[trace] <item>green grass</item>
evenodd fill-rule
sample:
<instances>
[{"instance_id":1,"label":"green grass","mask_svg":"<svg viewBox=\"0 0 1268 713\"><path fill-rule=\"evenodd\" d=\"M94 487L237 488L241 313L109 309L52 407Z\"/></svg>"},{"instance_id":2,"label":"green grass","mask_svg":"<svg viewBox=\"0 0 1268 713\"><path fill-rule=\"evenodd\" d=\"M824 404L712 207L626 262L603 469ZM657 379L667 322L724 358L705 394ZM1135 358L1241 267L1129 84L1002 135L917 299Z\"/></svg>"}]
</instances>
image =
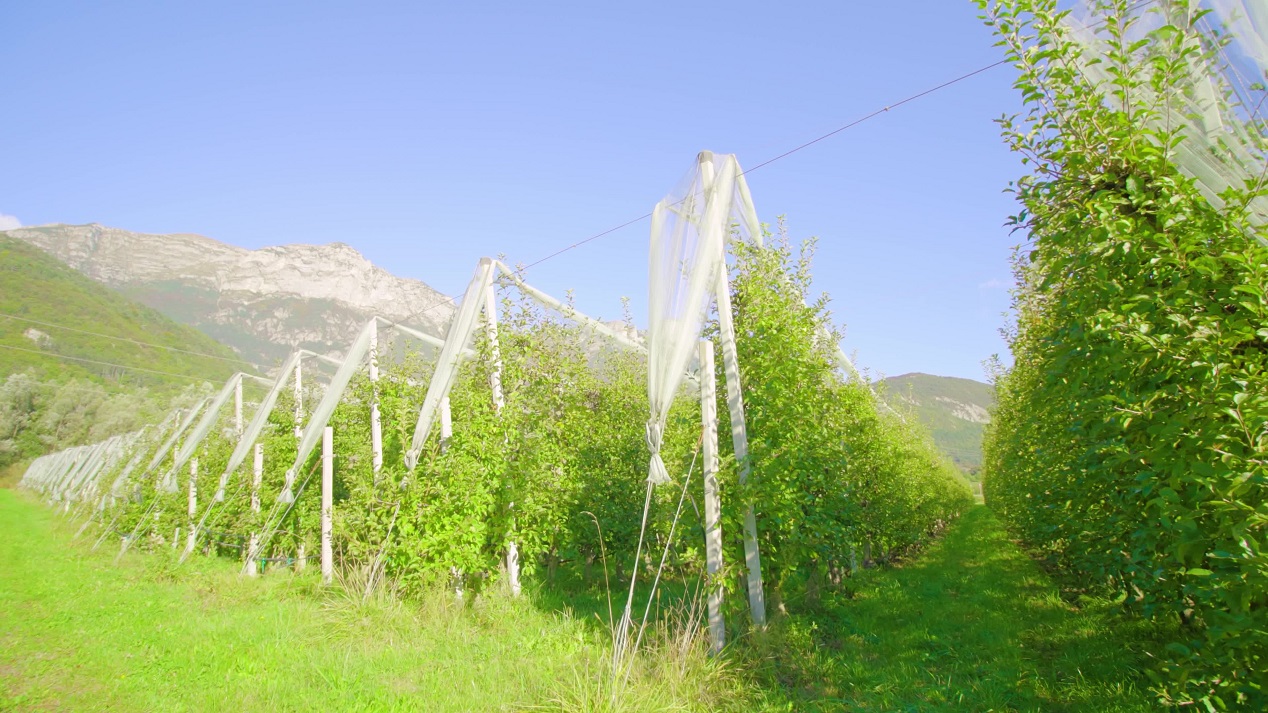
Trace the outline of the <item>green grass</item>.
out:
<instances>
[{"instance_id":1,"label":"green grass","mask_svg":"<svg viewBox=\"0 0 1268 713\"><path fill-rule=\"evenodd\" d=\"M67 555L62 547L68 531L53 522L55 515L6 491L0 491L1 550L0 610L7 613L0 621L0 709L99 710L495 710L545 697L553 679L567 675L591 644L581 627L563 617L540 614L497 597L485 598L470 611L457 611L442 599L414 608L379 601L364 605L336 593L322 594L313 576L273 575L253 582L238 577L232 563L203 560L180 570L159 554L131 557L115 568L107 556Z\"/></svg>"},{"instance_id":2,"label":"green grass","mask_svg":"<svg viewBox=\"0 0 1268 713\"><path fill-rule=\"evenodd\" d=\"M0 705L0 710L239 711L308 710L486 710L651 711L655 710L936 711L1142 711L1155 709L1139 674L1156 639L1149 625L1122 617L1108 600L1067 595L1009 541L987 508L974 508L922 557L899 568L865 571L812 609L778 618L770 631L741 638L730 656L709 662L698 637L680 648L672 624L657 632L629 687L613 706L606 664L606 632L589 612L603 610L602 590L540 592L516 601L494 593L465 608L444 593L405 602L382 598L363 604L338 588L320 588L315 574L274 573L256 580L241 579L233 562L203 558L178 569L164 553L130 555L116 566L111 555L69 542L76 527L24 494L0 488Z\"/></svg>"},{"instance_id":3,"label":"green grass","mask_svg":"<svg viewBox=\"0 0 1268 713\"><path fill-rule=\"evenodd\" d=\"M1123 617L1118 606L1104 599L1064 592L1012 543L987 507L977 505L916 561L891 570L872 570L847 583L848 591L827 599L816 611L790 616L772 634L761 666L764 679L779 682L790 695L793 710L813 711L1156 711L1142 673L1149 662L1148 651L1160 649L1164 642L1155 625Z\"/></svg>"},{"instance_id":4,"label":"green grass","mask_svg":"<svg viewBox=\"0 0 1268 713\"><path fill-rule=\"evenodd\" d=\"M283 572L252 580L238 577L236 562L203 558L179 568L167 553L129 555L116 567L111 552L90 552L84 543L67 547L75 526L24 494L0 488L0 678L0 710L235 711L485 711L537 709L602 710L609 699L606 641L589 622L536 608L529 597L517 601L497 594L480 597L473 606L459 606L449 592L405 603L384 597L363 604L340 587L322 588L314 568L302 576ZM628 702L611 710L701 710L717 708L735 690L722 663L705 662L699 641L687 655L644 662L627 690Z\"/></svg>"}]
</instances>

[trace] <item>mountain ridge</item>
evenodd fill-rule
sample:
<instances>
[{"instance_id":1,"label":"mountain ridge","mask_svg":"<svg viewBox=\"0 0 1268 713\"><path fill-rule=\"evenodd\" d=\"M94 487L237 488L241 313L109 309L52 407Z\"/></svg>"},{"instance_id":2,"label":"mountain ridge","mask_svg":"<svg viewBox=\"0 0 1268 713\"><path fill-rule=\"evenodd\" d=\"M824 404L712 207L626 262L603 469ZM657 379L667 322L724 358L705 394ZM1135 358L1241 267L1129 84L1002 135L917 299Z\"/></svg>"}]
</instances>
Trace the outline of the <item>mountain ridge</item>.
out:
<instances>
[{"instance_id":1,"label":"mountain ridge","mask_svg":"<svg viewBox=\"0 0 1268 713\"><path fill-rule=\"evenodd\" d=\"M993 386L976 380L914 372L883 379L879 383L881 396L892 408L913 413L927 428L940 449L968 474L973 475L980 469L982 462L982 441L994 402Z\"/></svg>"},{"instance_id":2,"label":"mountain ridge","mask_svg":"<svg viewBox=\"0 0 1268 713\"><path fill-rule=\"evenodd\" d=\"M345 242L316 245L296 243L250 250L191 233L155 234L139 233L92 223L84 225L57 224L18 228L2 233L37 247L80 272L172 318L195 327L229 346L251 362L263 365L278 363L293 349L301 347L338 357L366 320L375 314L435 334L441 334L454 309L451 299L420 281L399 277L374 264Z\"/></svg>"}]
</instances>

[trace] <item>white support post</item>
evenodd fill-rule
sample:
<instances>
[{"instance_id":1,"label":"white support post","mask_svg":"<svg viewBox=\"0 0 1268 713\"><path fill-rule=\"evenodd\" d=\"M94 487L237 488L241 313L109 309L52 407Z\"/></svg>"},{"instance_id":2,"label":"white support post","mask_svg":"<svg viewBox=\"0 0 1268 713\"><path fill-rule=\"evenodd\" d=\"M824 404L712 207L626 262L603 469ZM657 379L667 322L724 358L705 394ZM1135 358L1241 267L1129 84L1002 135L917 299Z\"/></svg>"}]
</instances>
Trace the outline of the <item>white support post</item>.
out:
<instances>
[{"instance_id":1,"label":"white support post","mask_svg":"<svg viewBox=\"0 0 1268 713\"><path fill-rule=\"evenodd\" d=\"M484 289L484 306L486 334L490 344L491 356L493 363L490 373L490 382L495 408L499 413L504 405L501 377L502 365L498 336L496 304L496 296L491 284ZM511 538L508 543L505 563L507 570L509 584L512 595L517 597L521 594L520 571L517 545L514 540L515 526L514 501L507 506L512 510L511 520Z\"/></svg>"},{"instance_id":2,"label":"white support post","mask_svg":"<svg viewBox=\"0 0 1268 713\"><path fill-rule=\"evenodd\" d=\"M190 460L190 476L189 481L188 504L189 531L187 535L186 552L192 552L196 545L196 529L195 520L197 513L197 488L198 460L196 457Z\"/></svg>"},{"instance_id":3,"label":"white support post","mask_svg":"<svg viewBox=\"0 0 1268 713\"><path fill-rule=\"evenodd\" d=\"M237 437L241 438L244 429L243 420L243 389L241 376L239 376L235 385L235 432Z\"/></svg>"},{"instance_id":4,"label":"white support post","mask_svg":"<svg viewBox=\"0 0 1268 713\"><path fill-rule=\"evenodd\" d=\"M332 527L333 485L333 428L328 426L323 429L322 448L322 490L321 513L321 568L323 584L330 585L333 580Z\"/></svg>"},{"instance_id":5,"label":"white support post","mask_svg":"<svg viewBox=\"0 0 1268 713\"><path fill-rule=\"evenodd\" d=\"M714 350L712 341L703 340L699 343L700 379L700 391L703 432L702 454L703 458L705 547L708 579L707 601L711 653L717 655L725 645L725 624L722 611L723 588L721 578L723 559L719 490L717 476L719 468L716 398L716 382L714 372Z\"/></svg>"},{"instance_id":6,"label":"white support post","mask_svg":"<svg viewBox=\"0 0 1268 713\"><path fill-rule=\"evenodd\" d=\"M490 374L490 383L495 407L499 412L504 405L501 378L502 365L498 335L496 304L496 296L492 286L488 284L484 291L484 309L486 329L486 334L490 344L493 365Z\"/></svg>"},{"instance_id":7,"label":"white support post","mask_svg":"<svg viewBox=\"0 0 1268 713\"><path fill-rule=\"evenodd\" d=\"M299 543L293 570L298 573L304 571L307 559L306 548L306 544L303 542Z\"/></svg>"},{"instance_id":8,"label":"white support post","mask_svg":"<svg viewBox=\"0 0 1268 713\"><path fill-rule=\"evenodd\" d=\"M295 416L294 414L295 428L294 432L297 440L301 440L303 436L302 373L302 357L296 361L294 376L294 386Z\"/></svg>"},{"instance_id":9,"label":"white support post","mask_svg":"<svg viewBox=\"0 0 1268 713\"><path fill-rule=\"evenodd\" d=\"M732 431L733 451L738 467L738 478L741 485L745 484L749 473L747 433L731 303L725 261L723 261L715 285L715 296L719 319L719 330L722 347L728 406ZM748 570L747 585L751 616L756 627L763 628L766 622L765 603L756 528L755 515L751 503L745 507L743 536L746 564ZM715 173L711 158L702 153L701 168L704 185L713 189L711 198L724 199L715 182ZM733 185L733 176L728 185Z\"/></svg>"},{"instance_id":10,"label":"white support post","mask_svg":"<svg viewBox=\"0 0 1268 713\"><path fill-rule=\"evenodd\" d=\"M263 474L263 444L256 444L254 448L253 473L251 491L251 509L254 514L260 513L260 490ZM257 552L258 544L258 533L253 531L250 536L247 552L246 572L248 576L257 576L258 572Z\"/></svg>"},{"instance_id":11,"label":"white support post","mask_svg":"<svg viewBox=\"0 0 1268 713\"><path fill-rule=\"evenodd\" d=\"M246 555L248 559L246 566L246 572L247 576L252 577L258 576L258 565L255 553L256 548L258 544L258 535L253 531L250 536Z\"/></svg>"},{"instance_id":12,"label":"white support post","mask_svg":"<svg viewBox=\"0 0 1268 713\"><path fill-rule=\"evenodd\" d=\"M251 490L251 508L252 512L258 514L261 508L260 497L260 489L262 484L263 470L263 444L256 444L254 448L253 475Z\"/></svg>"},{"instance_id":13,"label":"white support post","mask_svg":"<svg viewBox=\"0 0 1268 713\"><path fill-rule=\"evenodd\" d=\"M369 357L369 376L372 392L370 407L372 462L372 470L375 482L377 484L383 463L382 429L378 392L379 369L378 364L378 323L376 319L371 322Z\"/></svg>"},{"instance_id":14,"label":"white support post","mask_svg":"<svg viewBox=\"0 0 1268 713\"><path fill-rule=\"evenodd\" d=\"M452 420L449 397L447 396L441 400L440 409L440 444L442 451L447 449L452 433Z\"/></svg>"}]
</instances>

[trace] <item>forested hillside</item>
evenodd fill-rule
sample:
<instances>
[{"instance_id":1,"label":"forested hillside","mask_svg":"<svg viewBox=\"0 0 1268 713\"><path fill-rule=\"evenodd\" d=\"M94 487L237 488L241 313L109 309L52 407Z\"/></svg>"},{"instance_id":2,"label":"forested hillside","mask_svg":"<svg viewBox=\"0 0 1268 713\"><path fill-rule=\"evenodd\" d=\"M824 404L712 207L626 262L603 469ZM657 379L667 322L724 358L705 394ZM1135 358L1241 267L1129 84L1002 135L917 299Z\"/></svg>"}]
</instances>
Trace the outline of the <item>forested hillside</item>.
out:
<instances>
[{"instance_id":1,"label":"forested hillside","mask_svg":"<svg viewBox=\"0 0 1268 713\"><path fill-rule=\"evenodd\" d=\"M237 370L251 370L227 348L197 330L181 325L83 276L29 244L0 235L0 468L58 448L97 440L136 428L164 412L173 400L222 382Z\"/></svg>"},{"instance_id":2,"label":"forested hillside","mask_svg":"<svg viewBox=\"0 0 1268 713\"><path fill-rule=\"evenodd\" d=\"M980 470L982 463L982 444L985 428L990 420L990 412L994 405L994 390L990 385L969 379L913 373L884 379L881 394L890 405L902 411L911 410L930 433L937 447L967 473L974 475Z\"/></svg>"}]
</instances>

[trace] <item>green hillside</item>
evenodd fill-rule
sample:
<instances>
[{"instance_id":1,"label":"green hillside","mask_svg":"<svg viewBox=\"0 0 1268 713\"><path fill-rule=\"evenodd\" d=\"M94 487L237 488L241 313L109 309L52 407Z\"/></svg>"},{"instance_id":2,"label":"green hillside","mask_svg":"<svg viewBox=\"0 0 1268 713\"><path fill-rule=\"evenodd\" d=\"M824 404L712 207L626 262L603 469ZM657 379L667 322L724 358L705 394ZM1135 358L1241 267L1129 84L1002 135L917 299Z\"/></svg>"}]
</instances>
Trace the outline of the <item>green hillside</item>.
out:
<instances>
[{"instance_id":1,"label":"green hillside","mask_svg":"<svg viewBox=\"0 0 1268 713\"><path fill-rule=\"evenodd\" d=\"M40 378L87 378L99 383L154 387L189 383L183 376L220 381L245 365L235 361L235 353L201 332L179 324L78 273L32 245L0 234L0 345L10 348L0 349L0 377L32 368ZM150 370L146 372L89 364L51 355L107 362ZM221 357L209 358L134 343L140 342ZM72 328L80 332L46 326L51 324ZM27 335L29 329L48 336ZM176 377L148 372L168 372Z\"/></svg>"},{"instance_id":2,"label":"green hillside","mask_svg":"<svg viewBox=\"0 0 1268 713\"><path fill-rule=\"evenodd\" d=\"M963 469L970 474L976 473L982 462L982 441L985 427L994 404L994 391L990 385L970 379L914 373L885 379L878 385L883 397L894 408L904 412L911 411L929 429L936 444Z\"/></svg>"},{"instance_id":3,"label":"green hillside","mask_svg":"<svg viewBox=\"0 0 1268 713\"><path fill-rule=\"evenodd\" d=\"M193 328L182 326L82 275L33 246L0 234L0 467L55 449L101 438L135 428L165 410L174 397L190 390L204 390L246 367L231 350Z\"/></svg>"}]
</instances>

